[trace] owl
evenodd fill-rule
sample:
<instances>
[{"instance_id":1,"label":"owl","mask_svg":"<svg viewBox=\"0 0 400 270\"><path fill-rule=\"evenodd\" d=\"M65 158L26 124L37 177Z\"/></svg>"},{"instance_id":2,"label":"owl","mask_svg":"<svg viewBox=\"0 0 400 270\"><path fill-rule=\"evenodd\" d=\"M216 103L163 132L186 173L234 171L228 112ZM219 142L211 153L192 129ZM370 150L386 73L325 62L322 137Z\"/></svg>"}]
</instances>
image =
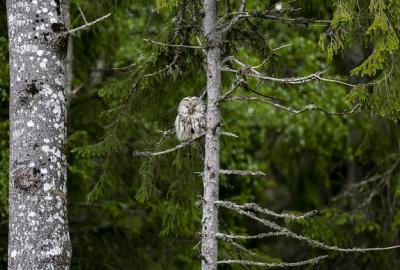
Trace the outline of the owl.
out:
<instances>
[{"instance_id":1,"label":"owl","mask_svg":"<svg viewBox=\"0 0 400 270\"><path fill-rule=\"evenodd\" d=\"M175 129L178 140L182 142L186 142L191 140L199 136L205 132L206 128L206 108L204 103L200 97L194 96L192 97L186 97L181 100L178 107L178 114L175 121Z\"/></svg>"}]
</instances>

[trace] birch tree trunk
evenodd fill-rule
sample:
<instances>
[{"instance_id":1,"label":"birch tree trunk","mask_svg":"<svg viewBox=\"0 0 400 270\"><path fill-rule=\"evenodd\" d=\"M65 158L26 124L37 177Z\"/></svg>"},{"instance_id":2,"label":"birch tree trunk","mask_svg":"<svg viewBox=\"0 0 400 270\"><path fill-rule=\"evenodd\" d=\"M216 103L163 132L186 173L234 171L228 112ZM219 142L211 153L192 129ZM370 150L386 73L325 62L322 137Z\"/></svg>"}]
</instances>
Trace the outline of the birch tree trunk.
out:
<instances>
[{"instance_id":1,"label":"birch tree trunk","mask_svg":"<svg viewBox=\"0 0 400 270\"><path fill-rule=\"evenodd\" d=\"M204 0L204 33L207 40L207 94L208 98L207 109L207 125L205 149L205 159L203 177L204 192L203 197L202 239L202 270L212 270L217 269L218 251L218 243L215 236L218 231L218 210L215 204L219 197L219 180L220 158L220 112L218 103L220 96L221 74L221 66L219 42L219 35L217 31L217 4L216 0Z\"/></svg>"},{"instance_id":2,"label":"birch tree trunk","mask_svg":"<svg viewBox=\"0 0 400 270\"><path fill-rule=\"evenodd\" d=\"M66 189L67 167L65 155L66 127L65 65L68 37L64 23L61 0L7 0L10 52L10 159L9 192L9 239L8 270L31 269L69 269L71 251L67 217Z\"/></svg>"}]
</instances>

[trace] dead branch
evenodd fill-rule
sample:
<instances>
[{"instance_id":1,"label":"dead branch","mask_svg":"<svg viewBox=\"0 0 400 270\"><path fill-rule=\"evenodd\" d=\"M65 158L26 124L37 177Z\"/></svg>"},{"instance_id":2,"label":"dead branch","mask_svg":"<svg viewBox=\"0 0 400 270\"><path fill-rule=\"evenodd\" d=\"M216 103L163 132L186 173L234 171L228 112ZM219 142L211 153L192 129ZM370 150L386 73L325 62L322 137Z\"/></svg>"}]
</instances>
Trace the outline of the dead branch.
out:
<instances>
[{"instance_id":1,"label":"dead branch","mask_svg":"<svg viewBox=\"0 0 400 270\"><path fill-rule=\"evenodd\" d=\"M66 32L69 34L73 35L81 31L83 31L100 22L110 17L111 15L111 13L108 13L108 14L93 21L81 26L68 31Z\"/></svg>"},{"instance_id":2,"label":"dead branch","mask_svg":"<svg viewBox=\"0 0 400 270\"><path fill-rule=\"evenodd\" d=\"M133 154L134 157L145 157L158 156L172 153L189 145L193 142L198 140L204 136L206 134L201 134L201 135L189 141L185 142L184 142L173 147L165 150L156 152L148 151L134 151ZM164 132L163 136L153 149L154 149L160 146L164 141L167 138L174 133L174 130L168 130ZM229 132L221 132L221 135L230 137L239 138L237 135Z\"/></svg>"},{"instance_id":3,"label":"dead branch","mask_svg":"<svg viewBox=\"0 0 400 270\"><path fill-rule=\"evenodd\" d=\"M79 3L76 3L81 16L82 16L83 19L85 24L88 24L88 22L85 15L80 6Z\"/></svg>"},{"instance_id":4,"label":"dead branch","mask_svg":"<svg viewBox=\"0 0 400 270\"><path fill-rule=\"evenodd\" d=\"M158 148L161 145L165 142L165 140L173 134L175 133L175 130L174 129L170 129L165 131L160 131L163 135L157 143L155 144L154 149Z\"/></svg>"},{"instance_id":5,"label":"dead branch","mask_svg":"<svg viewBox=\"0 0 400 270\"><path fill-rule=\"evenodd\" d=\"M255 171L237 170L220 170L219 173L225 175L233 175L250 176L266 176L266 174L264 172L260 171Z\"/></svg>"},{"instance_id":6,"label":"dead branch","mask_svg":"<svg viewBox=\"0 0 400 270\"><path fill-rule=\"evenodd\" d=\"M231 73L243 75L263 80L275 82L287 84L303 84L309 82L318 80L328 82L335 83L351 87L356 87L357 85L352 84L345 82L339 80L321 77L327 70L316 72L306 76L302 77L282 78L278 78L260 74L259 72L255 72L253 67L251 67L240 70L233 69L225 66L220 70L227 72L231 72Z\"/></svg>"},{"instance_id":7,"label":"dead branch","mask_svg":"<svg viewBox=\"0 0 400 270\"><path fill-rule=\"evenodd\" d=\"M264 225L269 228L281 233L285 236L294 239L305 242L311 246L326 250L336 251L345 253L356 252L362 252L381 251L395 249L400 248L400 245L386 247L364 248L342 248L335 246L330 246L326 244L316 240L298 234L286 228L281 226L274 222L270 221L266 219L260 218L253 213L242 209L231 204L224 204L223 206L228 209L230 209L240 214L248 217Z\"/></svg>"},{"instance_id":8,"label":"dead branch","mask_svg":"<svg viewBox=\"0 0 400 270\"><path fill-rule=\"evenodd\" d=\"M204 49L204 47L202 46L182 45L184 44L171 44L163 43L156 41L148 39L143 39L144 41L152 43L158 45L170 47L184 48L191 49Z\"/></svg>"},{"instance_id":9,"label":"dead branch","mask_svg":"<svg viewBox=\"0 0 400 270\"><path fill-rule=\"evenodd\" d=\"M361 105L359 104L355 105L350 111L344 112L330 112L313 104L309 104L300 109L296 109L289 107L283 105L272 100L271 99L273 98L269 98L258 96L236 96L232 97L227 97L225 100L226 102L231 101L253 101L265 103L294 114L300 114L309 111L315 110L320 111L326 114L327 115L346 115L355 113L357 108Z\"/></svg>"},{"instance_id":10,"label":"dead branch","mask_svg":"<svg viewBox=\"0 0 400 270\"><path fill-rule=\"evenodd\" d=\"M295 267L307 265L314 265L329 257L327 255L323 255L318 257L312 258L308 260L296 262L288 263L267 263L254 261L246 260L228 260L218 261L218 264L236 264L250 266L255 266L271 268L280 268Z\"/></svg>"},{"instance_id":11,"label":"dead branch","mask_svg":"<svg viewBox=\"0 0 400 270\"><path fill-rule=\"evenodd\" d=\"M158 156L168 154L176 151L185 147L189 145L193 142L198 140L204 136L205 135L204 133L199 136L189 141L179 144L172 148L157 152L145 151L134 151L133 154L134 157L145 157Z\"/></svg>"},{"instance_id":12,"label":"dead branch","mask_svg":"<svg viewBox=\"0 0 400 270\"><path fill-rule=\"evenodd\" d=\"M218 233L217 232L216 237L223 240L230 239L244 240L259 239L269 238L272 237L285 236L285 234L281 232L270 232L268 233L263 233L255 235L240 235L228 234Z\"/></svg>"},{"instance_id":13,"label":"dead branch","mask_svg":"<svg viewBox=\"0 0 400 270\"><path fill-rule=\"evenodd\" d=\"M288 219L295 220L303 219L311 217L317 214L318 213L317 209L306 213L302 215L299 215L287 213L283 213L279 214L265 208L263 208L254 203L248 203L241 205L235 203L230 201L217 201L216 204L223 207L234 210L238 209L243 210L249 210L260 213L279 218L284 218Z\"/></svg>"},{"instance_id":14,"label":"dead branch","mask_svg":"<svg viewBox=\"0 0 400 270\"><path fill-rule=\"evenodd\" d=\"M283 17L277 14L273 14L269 11L260 11L246 12L243 10L238 11L240 12L228 14L226 17L232 18L228 22L221 24L218 28L221 33L226 33L230 31L239 23L249 18L255 18L269 20L286 23L294 25L302 25L306 26L311 25L322 26L326 26L331 24L331 20L319 20L300 17L293 18L287 17Z\"/></svg>"}]
</instances>

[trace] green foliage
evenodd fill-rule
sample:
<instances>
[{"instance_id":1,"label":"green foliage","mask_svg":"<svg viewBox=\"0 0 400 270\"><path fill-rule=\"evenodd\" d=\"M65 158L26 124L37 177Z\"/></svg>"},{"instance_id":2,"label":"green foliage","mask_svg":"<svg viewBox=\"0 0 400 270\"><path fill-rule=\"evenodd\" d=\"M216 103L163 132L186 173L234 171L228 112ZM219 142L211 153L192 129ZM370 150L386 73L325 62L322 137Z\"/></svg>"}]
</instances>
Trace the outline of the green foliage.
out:
<instances>
[{"instance_id":1,"label":"green foliage","mask_svg":"<svg viewBox=\"0 0 400 270\"><path fill-rule=\"evenodd\" d=\"M351 75L358 76L371 83L359 87L352 92L348 97L348 101L354 103L360 102L364 110L369 113L382 116L392 120L397 121L399 114L399 94L396 86L400 75L396 62L400 46L399 36L400 20L400 13L398 9L400 2L397 0L373 0L360 2L355 0L347 1L339 0L335 2L336 7L331 26L326 32L321 35L320 42L321 47L325 50L329 59L332 60L333 56L338 54L349 48L354 47L364 51L367 55L360 63L352 69Z\"/></svg>"},{"instance_id":2,"label":"green foliage","mask_svg":"<svg viewBox=\"0 0 400 270\"><path fill-rule=\"evenodd\" d=\"M170 10L178 5L179 0L156 0L157 11L158 10L160 12L165 9Z\"/></svg>"}]
</instances>

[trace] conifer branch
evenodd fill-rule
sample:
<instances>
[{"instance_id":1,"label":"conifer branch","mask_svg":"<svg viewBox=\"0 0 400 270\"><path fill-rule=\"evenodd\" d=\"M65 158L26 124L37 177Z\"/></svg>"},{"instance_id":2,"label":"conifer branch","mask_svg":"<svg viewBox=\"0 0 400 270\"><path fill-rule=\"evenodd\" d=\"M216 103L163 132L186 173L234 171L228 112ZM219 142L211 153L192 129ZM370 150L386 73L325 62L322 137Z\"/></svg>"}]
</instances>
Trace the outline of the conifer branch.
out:
<instances>
[{"instance_id":1,"label":"conifer branch","mask_svg":"<svg viewBox=\"0 0 400 270\"><path fill-rule=\"evenodd\" d=\"M93 21L79 27L72 29L66 32L69 34L73 34L72 35L77 33L78 32L83 31L96 24L110 17L111 15L111 13L108 13L108 14Z\"/></svg>"},{"instance_id":2,"label":"conifer branch","mask_svg":"<svg viewBox=\"0 0 400 270\"><path fill-rule=\"evenodd\" d=\"M270 263L260 262L248 260L228 260L218 261L218 264L236 264L244 266L255 266L271 268L282 268L295 267L309 265L314 265L329 257L326 255L322 255L324 256L315 257L308 260L296 262L288 263Z\"/></svg>"}]
</instances>

